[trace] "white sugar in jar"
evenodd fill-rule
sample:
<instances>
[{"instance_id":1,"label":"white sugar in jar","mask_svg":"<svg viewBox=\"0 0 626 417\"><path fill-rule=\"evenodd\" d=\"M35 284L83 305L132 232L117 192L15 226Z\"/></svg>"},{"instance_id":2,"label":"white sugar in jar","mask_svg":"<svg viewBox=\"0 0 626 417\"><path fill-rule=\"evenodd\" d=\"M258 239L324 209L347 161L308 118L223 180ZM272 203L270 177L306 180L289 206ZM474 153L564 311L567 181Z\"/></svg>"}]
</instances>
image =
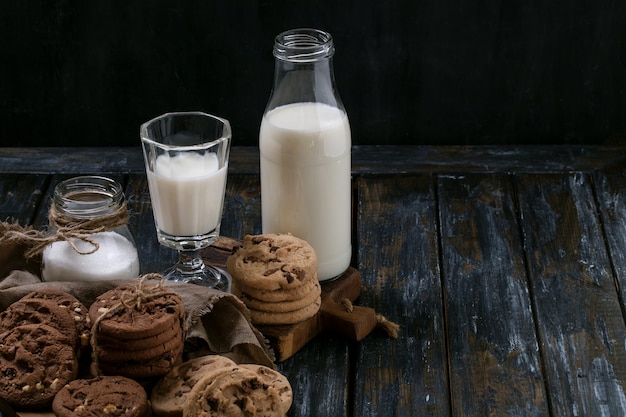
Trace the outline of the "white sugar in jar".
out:
<instances>
[{"instance_id":1,"label":"white sugar in jar","mask_svg":"<svg viewBox=\"0 0 626 417\"><path fill-rule=\"evenodd\" d=\"M93 281L134 278L139 275L139 261L136 246L127 224L128 217L122 187L118 182L108 178L95 176L83 176L69 179L58 184L55 189L50 213L51 225L51 232L66 236L53 242L44 250L42 258L42 280L47 281Z\"/></svg>"}]
</instances>

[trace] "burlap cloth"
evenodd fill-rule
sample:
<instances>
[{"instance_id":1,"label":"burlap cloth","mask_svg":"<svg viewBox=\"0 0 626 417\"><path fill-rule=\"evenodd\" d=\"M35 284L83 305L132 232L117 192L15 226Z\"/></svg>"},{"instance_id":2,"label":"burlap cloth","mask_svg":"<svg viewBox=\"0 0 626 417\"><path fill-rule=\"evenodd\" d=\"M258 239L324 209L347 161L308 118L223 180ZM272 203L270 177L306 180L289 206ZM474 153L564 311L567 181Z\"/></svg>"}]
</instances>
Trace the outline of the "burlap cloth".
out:
<instances>
[{"instance_id":1,"label":"burlap cloth","mask_svg":"<svg viewBox=\"0 0 626 417\"><path fill-rule=\"evenodd\" d=\"M186 314L185 328L186 332L186 342L189 347L189 357L193 357L215 353L229 357L238 363L257 363L267 366L274 367L275 356L265 338L250 322L249 313L245 305L236 297L230 294L200 286L166 281L164 285L180 295L184 303ZM0 244L0 311L5 310L8 306L33 290L51 287L61 289L75 296L88 308L97 296L120 285L136 282L137 279L118 281L82 282L42 282L39 277L40 264L37 259L28 261L23 257L25 247L7 242ZM0 225L0 235L3 231L4 225Z\"/></svg>"}]
</instances>

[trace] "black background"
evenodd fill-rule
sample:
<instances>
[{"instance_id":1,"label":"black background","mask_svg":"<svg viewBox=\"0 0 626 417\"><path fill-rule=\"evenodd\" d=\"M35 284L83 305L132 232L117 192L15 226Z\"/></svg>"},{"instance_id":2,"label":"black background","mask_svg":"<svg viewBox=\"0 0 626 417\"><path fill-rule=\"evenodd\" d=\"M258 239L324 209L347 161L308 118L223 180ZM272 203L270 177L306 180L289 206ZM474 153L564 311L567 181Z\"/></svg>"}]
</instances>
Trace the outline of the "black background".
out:
<instances>
[{"instance_id":1,"label":"black background","mask_svg":"<svg viewBox=\"0 0 626 417\"><path fill-rule=\"evenodd\" d=\"M9 0L0 4L0 37L2 56L0 63L0 146L139 146L138 130L140 123L169 110L201 110L228 118L234 127L233 145L257 145L259 123L271 89L274 62L271 51L276 33L298 27L314 27L329 31L335 39L335 75L340 93L349 115L355 144L590 144L626 142L626 1L555 0L447 1L338 0L308 1L47 1Z\"/></svg>"}]
</instances>

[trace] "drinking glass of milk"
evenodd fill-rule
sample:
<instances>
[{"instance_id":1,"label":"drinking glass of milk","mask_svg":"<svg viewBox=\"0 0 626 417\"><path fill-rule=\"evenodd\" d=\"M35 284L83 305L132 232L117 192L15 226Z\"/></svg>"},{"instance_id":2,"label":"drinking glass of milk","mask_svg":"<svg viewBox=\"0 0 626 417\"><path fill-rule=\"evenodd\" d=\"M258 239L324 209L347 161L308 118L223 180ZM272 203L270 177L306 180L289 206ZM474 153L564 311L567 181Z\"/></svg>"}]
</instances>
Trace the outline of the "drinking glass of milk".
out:
<instances>
[{"instance_id":1,"label":"drinking glass of milk","mask_svg":"<svg viewBox=\"0 0 626 417\"><path fill-rule=\"evenodd\" d=\"M229 292L231 287L231 276L223 269L205 264L199 251L215 242L219 235L225 192L231 136L231 128L228 120L201 112L176 112L162 115L141 125L140 134L158 241L165 246L179 251L179 261L163 273L165 279L202 285Z\"/></svg>"}]
</instances>

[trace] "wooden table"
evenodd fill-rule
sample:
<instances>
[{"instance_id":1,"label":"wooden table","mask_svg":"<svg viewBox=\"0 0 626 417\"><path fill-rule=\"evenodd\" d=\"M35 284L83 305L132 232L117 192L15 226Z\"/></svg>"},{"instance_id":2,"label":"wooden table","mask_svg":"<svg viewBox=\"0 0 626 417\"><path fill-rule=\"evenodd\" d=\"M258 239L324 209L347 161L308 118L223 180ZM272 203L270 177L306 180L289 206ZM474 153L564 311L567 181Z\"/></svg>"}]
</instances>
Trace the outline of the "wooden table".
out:
<instances>
[{"instance_id":1,"label":"wooden table","mask_svg":"<svg viewBox=\"0 0 626 417\"><path fill-rule=\"evenodd\" d=\"M358 343L335 334L322 334L278 367L292 382L296 397L289 416L626 416L626 147L354 147L353 152L354 215L354 264L364 280L358 304L371 307L402 326L397 340L377 330ZM60 179L80 174L106 174L124 182L131 211L131 228L138 243L143 272L159 270L174 260L173 252L157 244L140 148L28 149L0 148L0 216L39 226L45 222L51 190ZM253 148L236 148L232 150L222 234L236 238L261 232L258 151Z\"/></svg>"}]
</instances>

